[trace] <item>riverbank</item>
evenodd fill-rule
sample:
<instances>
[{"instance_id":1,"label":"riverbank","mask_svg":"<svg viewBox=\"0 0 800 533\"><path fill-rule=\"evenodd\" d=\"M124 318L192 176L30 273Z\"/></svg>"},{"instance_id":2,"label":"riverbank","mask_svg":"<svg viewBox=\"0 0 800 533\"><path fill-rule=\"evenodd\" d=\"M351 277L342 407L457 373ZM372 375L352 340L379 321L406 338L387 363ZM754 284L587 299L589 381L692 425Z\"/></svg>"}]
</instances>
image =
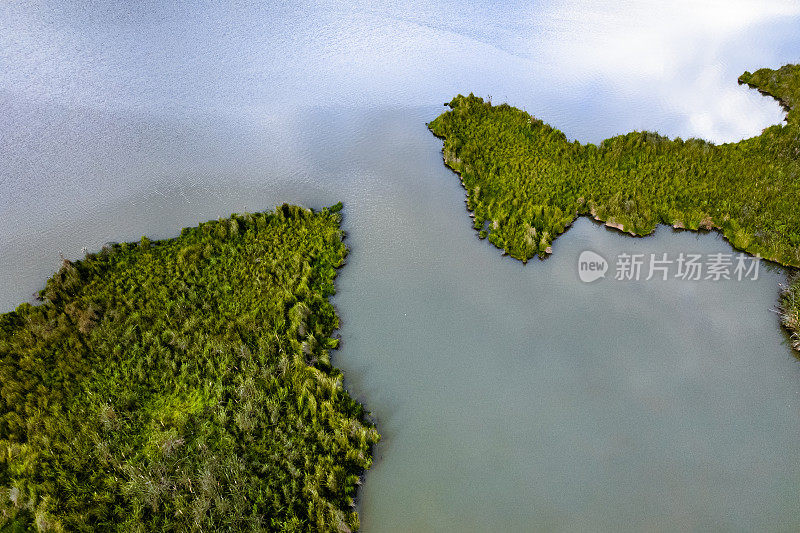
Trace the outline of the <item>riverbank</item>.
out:
<instances>
[{"instance_id":1,"label":"riverbank","mask_svg":"<svg viewBox=\"0 0 800 533\"><path fill-rule=\"evenodd\" d=\"M356 530L360 522L353 503L362 473L371 465L371 447L380 439L362 407L342 387L342 374L330 364L329 351L339 346L333 335L340 322L328 298L335 292L334 280L346 254L338 205L318 212L286 204L269 213L237 215L184 229L176 239L116 244L76 262L66 261L41 292L42 306L23 305L0 317L0 446L0 527L64 531L85 529L119 531L186 530Z\"/></svg>"},{"instance_id":2,"label":"riverbank","mask_svg":"<svg viewBox=\"0 0 800 533\"><path fill-rule=\"evenodd\" d=\"M786 123L766 128L760 136L718 146L700 139L672 140L652 132L634 132L606 139L598 145L569 142L565 134L520 110L504 104L498 106L473 95L456 97L447 105L451 108L428 125L433 134L443 139L444 163L458 174L467 193L467 207L474 217L473 227L503 252L522 261L550 254L552 241L567 229L576 217L586 215L633 236L649 235L659 223L690 230L717 229L735 248L791 268L800 266L800 212L795 207L800 194L800 118L797 107L800 102L800 65L786 65L777 70L765 69L741 75L738 81L774 98L787 110ZM784 323L796 335L796 325Z\"/></svg>"}]
</instances>

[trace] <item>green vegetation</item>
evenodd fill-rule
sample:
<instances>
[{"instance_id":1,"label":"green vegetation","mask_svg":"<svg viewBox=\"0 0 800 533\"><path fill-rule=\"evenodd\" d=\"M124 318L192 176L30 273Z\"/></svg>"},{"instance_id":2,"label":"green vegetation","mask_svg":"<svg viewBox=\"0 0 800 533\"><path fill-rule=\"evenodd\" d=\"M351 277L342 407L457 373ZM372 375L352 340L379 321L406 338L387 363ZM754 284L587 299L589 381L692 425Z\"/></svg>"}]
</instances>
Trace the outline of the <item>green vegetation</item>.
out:
<instances>
[{"instance_id":1,"label":"green vegetation","mask_svg":"<svg viewBox=\"0 0 800 533\"><path fill-rule=\"evenodd\" d=\"M776 70L764 68L753 73L745 72L739 79L739 83L748 85L765 95L774 97L787 112L787 122L795 125L800 124L800 65L786 65Z\"/></svg>"},{"instance_id":2,"label":"green vegetation","mask_svg":"<svg viewBox=\"0 0 800 533\"><path fill-rule=\"evenodd\" d=\"M0 530L7 531L349 531L360 525L352 503L361 473L371 465L371 447L380 438L360 405L343 390L341 373L330 365L329 353L339 342L331 337L339 321L327 298L334 293L334 278L345 257L338 205L320 212L285 205L270 213L241 215L185 229L177 239L115 245L78 262L68 262L47 282L41 306L21 305L17 310L0 316Z\"/></svg>"},{"instance_id":3,"label":"green vegetation","mask_svg":"<svg viewBox=\"0 0 800 533\"><path fill-rule=\"evenodd\" d=\"M495 106L473 95L456 97L447 105L451 108L428 125L433 133L444 139L443 152L445 163L461 176L476 231L507 254L523 261L550 253L552 241L580 215L590 215L616 229L636 235L648 235L660 223L688 229L717 229L737 248L787 266L800 267L800 65L787 65L777 70L765 69L743 74L738 81L776 98L787 111L787 123L766 128L760 136L718 146L700 139L672 140L653 132L634 132L604 140L598 145L569 142L564 134L525 113L506 104ZM783 322L797 333L797 322ZM792 289L800 294L797 280Z\"/></svg>"},{"instance_id":4,"label":"green vegetation","mask_svg":"<svg viewBox=\"0 0 800 533\"><path fill-rule=\"evenodd\" d=\"M790 341L792 346L795 350L800 351L800 278L795 272L787 286L782 290L780 300L780 311L781 321L784 326L790 333Z\"/></svg>"}]
</instances>

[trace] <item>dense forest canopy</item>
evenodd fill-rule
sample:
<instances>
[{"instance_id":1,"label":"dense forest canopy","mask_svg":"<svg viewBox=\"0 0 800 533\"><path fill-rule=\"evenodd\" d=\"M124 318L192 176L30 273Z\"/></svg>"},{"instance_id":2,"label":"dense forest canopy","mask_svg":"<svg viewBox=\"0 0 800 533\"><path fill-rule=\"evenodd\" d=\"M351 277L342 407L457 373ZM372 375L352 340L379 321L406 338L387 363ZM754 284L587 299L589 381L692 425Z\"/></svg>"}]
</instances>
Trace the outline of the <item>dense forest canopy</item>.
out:
<instances>
[{"instance_id":1,"label":"dense forest canopy","mask_svg":"<svg viewBox=\"0 0 800 533\"><path fill-rule=\"evenodd\" d=\"M330 365L329 351L339 343L332 335L339 322L328 297L334 293L334 278L345 257L338 205L317 213L287 204L269 213L238 215L183 230L177 239L119 244L75 262L66 261L41 292L42 306L21 305L17 310L0 316L0 527L4 531L306 531L347 531L359 528L353 500L360 476L371 463L371 447L379 438L361 406L343 390L341 373Z\"/></svg>"},{"instance_id":2,"label":"dense forest canopy","mask_svg":"<svg viewBox=\"0 0 800 533\"><path fill-rule=\"evenodd\" d=\"M767 127L761 135L734 143L718 145L699 139L669 139L653 132L634 132L609 138L596 145L569 141L564 133L507 104L495 106L474 95L455 97L448 105L450 109L428 125L433 133L444 139L443 154L445 163L459 175L467 193L467 204L479 235L512 257L525 261L550 254L552 241L580 215L589 215L631 235L648 235L661 222L678 228L719 230L734 247L790 267L800 267L800 65L786 65L776 70L766 68L743 74L738 81L777 99L787 112L786 123ZM800 281L795 281L782 297L783 322L793 333L794 346L800 349Z\"/></svg>"}]
</instances>

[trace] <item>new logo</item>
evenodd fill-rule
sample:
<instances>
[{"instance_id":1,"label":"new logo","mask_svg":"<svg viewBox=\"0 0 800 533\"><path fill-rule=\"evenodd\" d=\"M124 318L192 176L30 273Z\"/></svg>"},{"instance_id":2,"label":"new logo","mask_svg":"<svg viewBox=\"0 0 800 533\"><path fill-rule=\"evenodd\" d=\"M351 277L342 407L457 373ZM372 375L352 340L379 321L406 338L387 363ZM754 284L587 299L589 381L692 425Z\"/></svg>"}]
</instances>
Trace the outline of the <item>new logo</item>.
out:
<instances>
[{"instance_id":1,"label":"new logo","mask_svg":"<svg viewBox=\"0 0 800 533\"><path fill-rule=\"evenodd\" d=\"M578 260L578 271L580 280L587 283L591 282L604 277L608 269L608 263L602 256L592 251L586 250L581 253Z\"/></svg>"}]
</instances>

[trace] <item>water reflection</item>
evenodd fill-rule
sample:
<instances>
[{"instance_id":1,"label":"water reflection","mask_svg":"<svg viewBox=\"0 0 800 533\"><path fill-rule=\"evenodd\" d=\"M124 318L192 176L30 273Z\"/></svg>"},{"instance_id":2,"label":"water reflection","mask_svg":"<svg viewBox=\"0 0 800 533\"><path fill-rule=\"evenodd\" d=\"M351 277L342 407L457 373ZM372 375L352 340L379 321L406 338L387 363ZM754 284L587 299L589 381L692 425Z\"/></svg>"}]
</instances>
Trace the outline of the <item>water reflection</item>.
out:
<instances>
[{"instance_id":1,"label":"water reflection","mask_svg":"<svg viewBox=\"0 0 800 533\"><path fill-rule=\"evenodd\" d=\"M741 71L798 60L797 2L561 3L411 2L391 3L241 3L234 6L148 2L107 4L6 2L0 8L0 306L6 311L29 297L65 256L73 258L106 242L175 236L180 227L236 212L264 210L285 201L319 207L343 201L351 256L338 281L343 344L334 361L345 371L348 388L373 411L385 436L360 496L364 531L441 530L796 529L797 505L800 372L769 309L775 304L781 272L766 272L754 283L580 283L575 264L581 250L659 252L731 250L713 234L673 233L664 228L646 240L619 236L582 219L555 243L553 258L523 266L476 239L463 209L463 189L441 162L440 143L424 127L455 93L474 91L524 108L585 142L637 128L722 141L747 137L782 118L777 105L734 83Z\"/></svg>"}]
</instances>

